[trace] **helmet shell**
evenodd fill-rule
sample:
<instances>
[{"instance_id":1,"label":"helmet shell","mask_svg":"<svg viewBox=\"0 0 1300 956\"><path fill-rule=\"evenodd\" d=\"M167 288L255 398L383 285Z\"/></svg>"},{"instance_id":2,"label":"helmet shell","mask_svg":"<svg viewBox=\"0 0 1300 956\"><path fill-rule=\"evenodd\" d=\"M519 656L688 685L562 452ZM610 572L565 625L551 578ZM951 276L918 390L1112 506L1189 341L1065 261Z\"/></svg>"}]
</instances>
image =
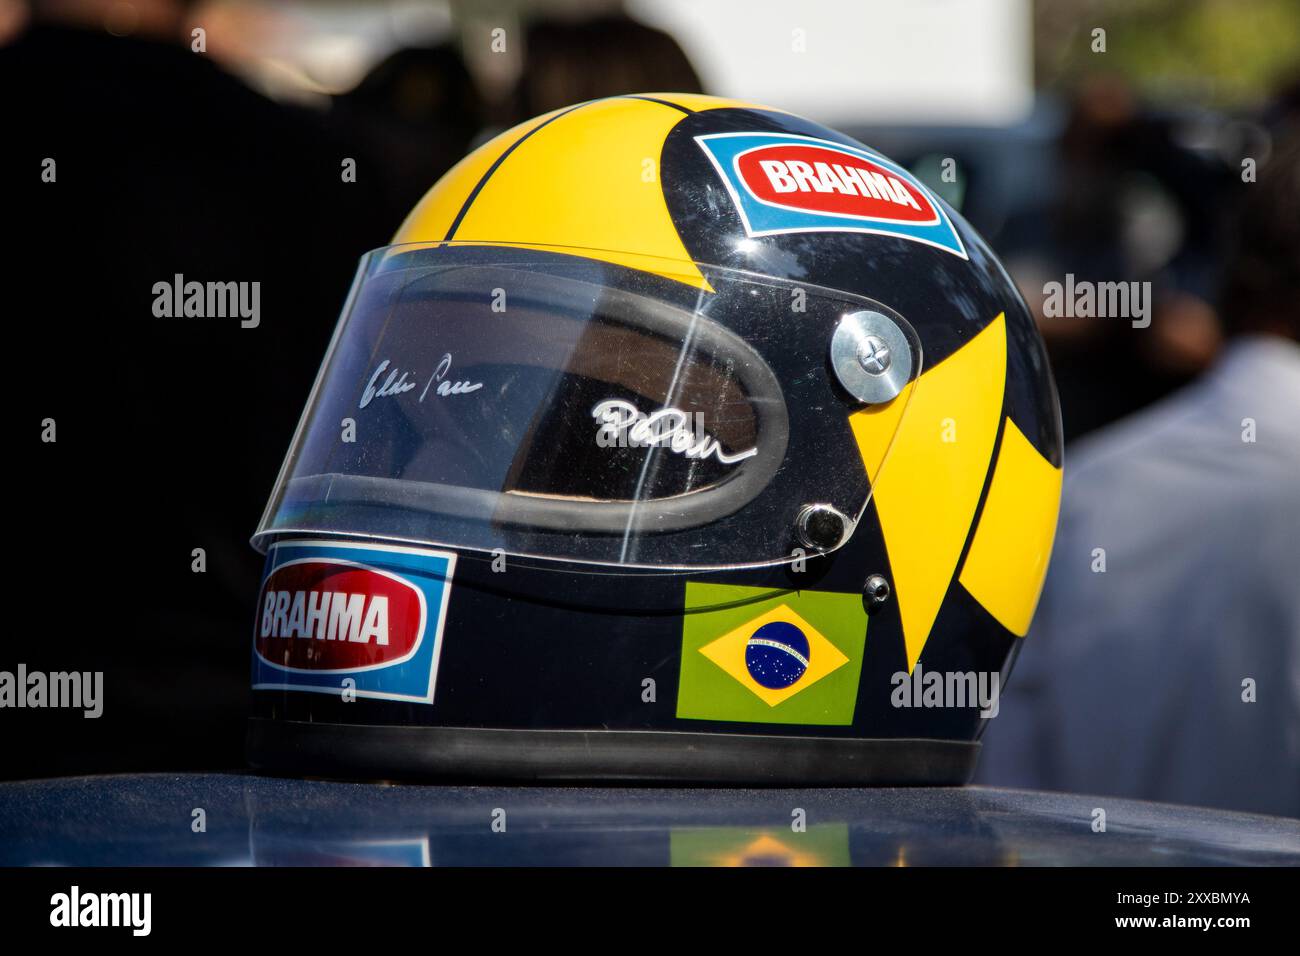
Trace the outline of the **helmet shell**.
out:
<instances>
[{"instance_id":1,"label":"helmet shell","mask_svg":"<svg viewBox=\"0 0 1300 956\"><path fill-rule=\"evenodd\" d=\"M1029 627L1051 553L1061 486L1061 429L1055 389L1040 336L1016 288L987 245L953 209L899 165L834 130L769 107L695 95L649 94L586 102L524 123L481 146L442 178L408 216L393 241L572 250L621 271L660 273L664 294L686 307L713 292L702 264L867 298L902 317L920 340L917 367L895 401L792 409L792 429L864 470L872 496L846 544L772 567L647 573L621 568L508 559L431 544L442 585L425 588L424 640L436 645L426 695L352 694L337 671L311 688L266 678L266 649L255 640L251 759L260 766L296 772L528 780L624 779L770 783L959 783L971 776L987 705ZM799 348L827 353L827 330L786 313L756 317ZM309 537L306 548L357 547L342 529ZM834 377L830 363L780 373Z\"/></svg>"}]
</instances>

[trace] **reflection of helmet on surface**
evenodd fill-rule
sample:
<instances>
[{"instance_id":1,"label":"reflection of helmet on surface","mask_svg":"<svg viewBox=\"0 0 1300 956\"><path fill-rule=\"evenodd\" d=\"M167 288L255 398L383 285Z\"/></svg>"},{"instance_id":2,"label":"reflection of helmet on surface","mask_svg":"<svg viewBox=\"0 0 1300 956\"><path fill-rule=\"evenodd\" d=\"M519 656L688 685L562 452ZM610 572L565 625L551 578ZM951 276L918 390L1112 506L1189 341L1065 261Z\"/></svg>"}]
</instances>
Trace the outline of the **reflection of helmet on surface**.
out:
<instances>
[{"instance_id":1,"label":"reflection of helmet on surface","mask_svg":"<svg viewBox=\"0 0 1300 956\"><path fill-rule=\"evenodd\" d=\"M1050 553L1060 487L1060 429L1054 389L1037 333L1014 287L982 240L906 170L838 133L776 110L702 96L666 94L592 101L521 124L468 156L425 195L389 247L367 255L254 544L269 551L253 653L256 711L249 743L255 764L300 772L544 779L607 778L767 782L963 782L974 768L981 702L1029 625Z\"/></svg>"}]
</instances>

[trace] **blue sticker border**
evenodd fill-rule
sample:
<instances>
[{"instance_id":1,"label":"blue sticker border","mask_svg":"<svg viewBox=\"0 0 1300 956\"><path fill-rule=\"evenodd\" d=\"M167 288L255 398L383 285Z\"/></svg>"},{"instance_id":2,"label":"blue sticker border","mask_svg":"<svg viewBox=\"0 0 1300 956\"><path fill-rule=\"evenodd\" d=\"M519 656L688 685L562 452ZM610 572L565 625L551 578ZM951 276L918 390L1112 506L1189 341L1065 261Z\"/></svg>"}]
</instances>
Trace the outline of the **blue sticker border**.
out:
<instances>
[{"instance_id":1,"label":"blue sticker border","mask_svg":"<svg viewBox=\"0 0 1300 956\"><path fill-rule=\"evenodd\" d=\"M888 158L867 149L820 138L795 134L755 131L706 134L693 137L714 167L733 201L748 236L752 238L773 235L812 232L854 232L881 235L922 243L945 251L965 260L970 260L961 238L939 199L910 172ZM861 218L808 210L799 210L770 203L753 194L735 166L739 156L760 145L776 145L782 143L811 144L847 153L881 166L899 175L924 195L938 215L939 221L930 224L902 223L891 224L881 219ZM809 217L801 225L767 228L754 228L746 201L760 206L779 210L789 217ZM742 138L756 142L753 147L741 149L729 155L732 167L728 169L723 160L709 143L714 140ZM951 244L927 237L925 232L951 237ZM837 219L840 225L818 222L819 218L824 220ZM746 194L743 198L737 188L738 183L744 186ZM878 223L875 228L864 223Z\"/></svg>"},{"instance_id":2,"label":"blue sticker border","mask_svg":"<svg viewBox=\"0 0 1300 956\"><path fill-rule=\"evenodd\" d=\"M334 558L370 566L360 555L377 553L405 557L400 562L417 571L420 559L434 558L446 562L438 603L436 627L431 628L433 611L427 589L417 581L404 580L424 595L428 619L424 622L422 641L431 645L427 687L423 694L407 694L363 688L360 680L368 673L382 673L392 668L407 666L423 655L415 654L405 661L379 667L369 666L353 670L337 670L314 675L299 670L287 671L263 660L256 651L257 630L261 609L256 611L252 649L253 671L252 690L298 691L342 695L342 679L353 677L359 685L351 691L356 697L433 704L445 625L457 555L453 552L393 545L326 541L316 539L279 541L270 546L259 592L259 603L266 580L278 568L301 556ZM287 683L284 674L297 674L302 678L299 682ZM313 675L319 681L334 680L332 685L308 681ZM373 568L383 573L400 577L395 571ZM281 679L258 681L263 675Z\"/></svg>"}]
</instances>

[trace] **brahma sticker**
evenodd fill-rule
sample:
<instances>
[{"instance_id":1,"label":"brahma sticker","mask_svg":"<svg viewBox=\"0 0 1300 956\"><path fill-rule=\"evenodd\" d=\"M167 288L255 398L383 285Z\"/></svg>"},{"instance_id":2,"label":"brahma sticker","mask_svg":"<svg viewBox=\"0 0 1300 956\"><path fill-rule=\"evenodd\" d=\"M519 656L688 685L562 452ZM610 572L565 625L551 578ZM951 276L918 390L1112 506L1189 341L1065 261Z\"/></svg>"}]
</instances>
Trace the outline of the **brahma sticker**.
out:
<instances>
[{"instance_id":1,"label":"brahma sticker","mask_svg":"<svg viewBox=\"0 0 1300 956\"><path fill-rule=\"evenodd\" d=\"M848 231L894 236L941 248L964 259L968 257L954 226L933 195L912 174L890 160L866 150L816 138L788 134L755 132L703 135L695 138L716 168L733 200L749 237L801 232Z\"/></svg>"},{"instance_id":2,"label":"brahma sticker","mask_svg":"<svg viewBox=\"0 0 1300 956\"><path fill-rule=\"evenodd\" d=\"M432 703L455 556L451 553L381 545L293 541L272 545L259 600L253 646L253 689L295 690L339 694L346 690L359 697Z\"/></svg>"}]
</instances>

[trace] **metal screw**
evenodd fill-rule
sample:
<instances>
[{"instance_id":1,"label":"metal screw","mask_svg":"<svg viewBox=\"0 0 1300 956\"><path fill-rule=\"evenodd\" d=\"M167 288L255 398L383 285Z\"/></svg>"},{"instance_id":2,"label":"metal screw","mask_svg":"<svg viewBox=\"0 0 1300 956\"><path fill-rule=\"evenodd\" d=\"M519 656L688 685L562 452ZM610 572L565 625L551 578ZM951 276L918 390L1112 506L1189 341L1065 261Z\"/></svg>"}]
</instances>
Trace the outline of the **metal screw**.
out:
<instances>
[{"instance_id":1,"label":"metal screw","mask_svg":"<svg viewBox=\"0 0 1300 956\"><path fill-rule=\"evenodd\" d=\"M889 369L891 362L890 348L879 336L867 335L860 341L857 353L858 362L864 370L873 375L880 375Z\"/></svg>"},{"instance_id":2,"label":"metal screw","mask_svg":"<svg viewBox=\"0 0 1300 956\"><path fill-rule=\"evenodd\" d=\"M872 574L866 580L864 587L864 601L868 613L876 611L888 601L891 591L890 586L885 577L879 574Z\"/></svg>"},{"instance_id":3,"label":"metal screw","mask_svg":"<svg viewBox=\"0 0 1300 956\"><path fill-rule=\"evenodd\" d=\"M830 342L830 364L839 383L852 396L865 404L879 404L893 400L912 377L913 370L919 362L919 349L913 346L899 324L881 312L870 310L863 310L842 315Z\"/></svg>"}]
</instances>

